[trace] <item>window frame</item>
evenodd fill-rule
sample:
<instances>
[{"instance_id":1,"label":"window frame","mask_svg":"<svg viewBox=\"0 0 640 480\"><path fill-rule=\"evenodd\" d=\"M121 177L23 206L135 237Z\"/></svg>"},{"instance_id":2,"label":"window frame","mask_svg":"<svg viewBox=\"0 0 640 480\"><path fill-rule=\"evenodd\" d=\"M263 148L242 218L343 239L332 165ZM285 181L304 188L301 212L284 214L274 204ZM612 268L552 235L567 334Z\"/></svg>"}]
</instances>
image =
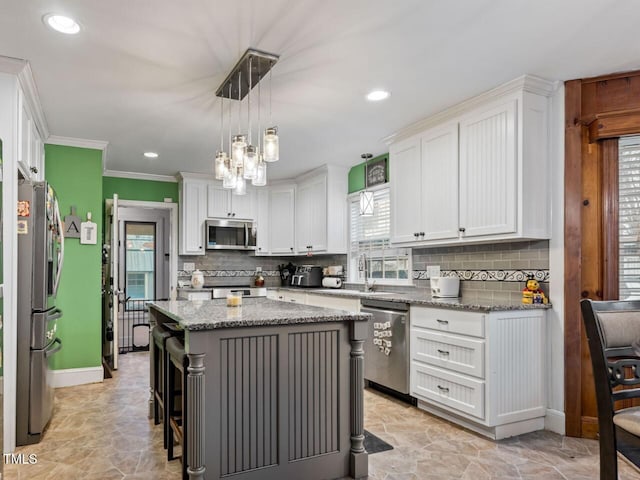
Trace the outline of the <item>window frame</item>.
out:
<instances>
[{"instance_id":1,"label":"window frame","mask_svg":"<svg viewBox=\"0 0 640 480\"><path fill-rule=\"evenodd\" d=\"M391 231L388 236L385 240L389 246L387 247L376 247L374 251L389 252L395 259L400 256L406 256L408 273L406 279L396 278L377 278L371 277L371 268L368 269L369 277L369 282L375 282L376 285L405 286L413 286L412 251L411 247L397 247L390 244ZM357 266L360 253L354 256L354 252L352 249L352 230L353 226L351 213L353 204L359 205L360 190L347 195L348 229L348 249L347 253L348 275L348 282L356 284L364 284L365 280ZM365 189L368 191L377 192L384 190L388 190L390 196L390 184L386 183ZM377 256L372 258L376 260L380 260L384 263L385 259L384 252L382 258ZM368 256L368 262L371 264L372 257Z\"/></svg>"}]
</instances>

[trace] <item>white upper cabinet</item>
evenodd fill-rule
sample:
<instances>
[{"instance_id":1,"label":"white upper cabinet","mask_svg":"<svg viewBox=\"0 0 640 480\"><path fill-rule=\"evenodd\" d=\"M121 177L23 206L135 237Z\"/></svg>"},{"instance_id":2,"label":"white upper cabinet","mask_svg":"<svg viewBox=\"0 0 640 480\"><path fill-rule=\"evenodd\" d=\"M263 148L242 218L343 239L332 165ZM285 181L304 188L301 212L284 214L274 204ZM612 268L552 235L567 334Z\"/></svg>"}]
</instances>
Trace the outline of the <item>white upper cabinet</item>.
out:
<instances>
[{"instance_id":1,"label":"white upper cabinet","mask_svg":"<svg viewBox=\"0 0 640 480\"><path fill-rule=\"evenodd\" d=\"M280 185L278 186L270 187L269 198L269 249L271 254L291 254L295 253L295 231L294 227L295 217L295 185Z\"/></svg>"},{"instance_id":2,"label":"white upper cabinet","mask_svg":"<svg viewBox=\"0 0 640 480\"><path fill-rule=\"evenodd\" d=\"M257 230L256 237L256 255L267 255L270 253L269 244L269 233L270 229L269 222L269 190L266 188L259 188L256 192L257 205L256 206L256 226Z\"/></svg>"},{"instance_id":3,"label":"white upper cabinet","mask_svg":"<svg viewBox=\"0 0 640 480\"><path fill-rule=\"evenodd\" d=\"M516 143L516 109L517 101L513 99L495 107L479 110L468 115L460 123L460 150L459 161L460 177L460 231L462 237L467 237L504 234L512 234L516 232L516 183L517 160Z\"/></svg>"},{"instance_id":4,"label":"white upper cabinet","mask_svg":"<svg viewBox=\"0 0 640 480\"><path fill-rule=\"evenodd\" d=\"M235 195L228 189L224 189L219 181L214 183L212 181L208 186L207 217L212 218L227 218L248 219L253 220L255 217L255 191L248 186L246 195Z\"/></svg>"},{"instance_id":5,"label":"white upper cabinet","mask_svg":"<svg viewBox=\"0 0 640 480\"><path fill-rule=\"evenodd\" d=\"M207 216L207 207L208 181L198 178L191 178L186 174L178 174L181 180L179 184L180 192L179 252L182 255L205 255L204 230L204 223Z\"/></svg>"},{"instance_id":6,"label":"white upper cabinet","mask_svg":"<svg viewBox=\"0 0 640 480\"><path fill-rule=\"evenodd\" d=\"M21 170L25 177L35 181L39 181L44 180L44 148L42 139L35 122L27 101L21 89L18 90L18 163Z\"/></svg>"},{"instance_id":7,"label":"white upper cabinet","mask_svg":"<svg viewBox=\"0 0 640 480\"><path fill-rule=\"evenodd\" d=\"M420 240L430 240L457 239L459 231L458 218L458 126L455 122L429 130L421 138L422 152L422 228L420 232Z\"/></svg>"},{"instance_id":8,"label":"white upper cabinet","mask_svg":"<svg viewBox=\"0 0 640 480\"><path fill-rule=\"evenodd\" d=\"M397 244L428 245L451 245L505 240L550 238L550 151L549 128L550 97L554 90L554 84L536 77L524 76L416 124L394 135L390 150L390 173L392 210L391 241ZM531 198L537 199L532 207Z\"/></svg>"},{"instance_id":9,"label":"white upper cabinet","mask_svg":"<svg viewBox=\"0 0 640 480\"><path fill-rule=\"evenodd\" d=\"M391 241L399 243L417 241L422 227L421 222L421 210L422 206L421 195L422 190L421 179L421 146L419 137L413 137L390 147L390 166L389 177L392 185L391 192Z\"/></svg>"},{"instance_id":10,"label":"white upper cabinet","mask_svg":"<svg viewBox=\"0 0 640 480\"><path fill-rule=\"evenodd\" d=\"M347 253L347 205L346 201L348 186L348 169L335 166L327 165L306 174L297 179L296 198L296 245L298 254L323 253Z\"/></svg>"}]
</instances>

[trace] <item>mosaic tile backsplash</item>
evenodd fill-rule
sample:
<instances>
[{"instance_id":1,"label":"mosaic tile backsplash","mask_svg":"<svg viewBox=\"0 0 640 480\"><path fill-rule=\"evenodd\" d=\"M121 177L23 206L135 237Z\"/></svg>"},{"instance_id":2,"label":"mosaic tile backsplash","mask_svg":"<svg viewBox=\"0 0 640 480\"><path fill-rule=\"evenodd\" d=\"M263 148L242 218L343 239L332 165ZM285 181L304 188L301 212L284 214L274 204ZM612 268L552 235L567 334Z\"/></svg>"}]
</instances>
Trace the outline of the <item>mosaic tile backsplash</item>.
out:
<instances>
[{"instance_id":1,"label":"mosaic tile backsplash","mask_svg":"<svg viewBox=\"0 0 640 480\"><path fill-rule=\"evenodd\" d=\"M497 300L519 300L528 275L533 275L540 283L543 290L548 291L549 273L549 250L548 241L529 241L495 244L429 248L413 248L412 255L414 288L429 288L426 266L440 265L442 275L447 276L458 275L461 279L461 289L466 295L476 295ZM204 273L206 285L246 285L252 282L257 266L262 268L266 286L271 287L280 286L280 278L277 266L291 262L296 265L343 265L346 273L347 263L347 255L324 255L284 257L257 257L241 251L212 251L203 256L179 256L179 280L190 281L191 272L183 270L184 263L191 262Z\"/></svg>"}]
</instances>

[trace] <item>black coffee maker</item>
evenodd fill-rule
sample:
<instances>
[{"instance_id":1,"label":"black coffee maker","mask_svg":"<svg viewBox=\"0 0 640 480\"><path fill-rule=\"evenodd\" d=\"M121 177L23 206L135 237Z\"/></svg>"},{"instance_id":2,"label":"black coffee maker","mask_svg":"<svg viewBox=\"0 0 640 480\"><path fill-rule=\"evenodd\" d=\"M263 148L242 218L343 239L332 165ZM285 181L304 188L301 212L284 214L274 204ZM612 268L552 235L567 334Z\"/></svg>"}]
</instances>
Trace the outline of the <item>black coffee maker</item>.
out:
<instances>
[{"instance_id":1,"label":"black coffee maker","mask_svg":"<svg viewBox=\"0 0 640 480\"><path fill-rule=\"evenodd\" d=\"M283 264L278 266L278 270L280 274L281 282L281 286L286 287L291 286L292 279L297 267L290 262L286 265Z\"/></svg>"}]
</instances>

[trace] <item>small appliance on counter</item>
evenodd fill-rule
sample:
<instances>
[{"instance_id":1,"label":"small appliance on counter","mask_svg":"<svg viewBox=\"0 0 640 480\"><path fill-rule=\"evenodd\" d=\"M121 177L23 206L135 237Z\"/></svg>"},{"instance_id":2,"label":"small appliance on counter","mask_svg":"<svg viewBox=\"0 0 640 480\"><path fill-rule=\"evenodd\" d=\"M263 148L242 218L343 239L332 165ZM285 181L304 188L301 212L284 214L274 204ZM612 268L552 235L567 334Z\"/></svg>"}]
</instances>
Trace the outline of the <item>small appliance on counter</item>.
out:
<instances>
[{"instance_id":1,"label":"small appliance on counter","mask_svg":"<svg viewBox=\"0 0 640 480\"><path fill-rule=\"evenodd\" d=\"M319 266L309 265L297 266L295 273L292 278L291 286L312 288L314 287L322 287L323 272L323 268Z\"/></svg>"},{"instance_id":2,"label":"small appliance on counter","mask_svg":"<svg viewBox=\"0 0 640 480\"><path fill-rule=\"evenodd\" d=\"M447 298L454 298L459 297L460 281L459 277L432 277L430 280L432 296L434 297Z\"/></svg>"},{"instance_id":3,"label":"small appliance on counter","mask_svg":"<svg viewBox=\"0 0 640 480\"><path fill-rule=\"evenodd\" d=\"M296 266L290 262L286 265L282 264L278 266L278 270L280 274L281 282L281 286L286 287L291 286L292 282L293 276L296 272Z\"/></svg>"}]
</instances>

